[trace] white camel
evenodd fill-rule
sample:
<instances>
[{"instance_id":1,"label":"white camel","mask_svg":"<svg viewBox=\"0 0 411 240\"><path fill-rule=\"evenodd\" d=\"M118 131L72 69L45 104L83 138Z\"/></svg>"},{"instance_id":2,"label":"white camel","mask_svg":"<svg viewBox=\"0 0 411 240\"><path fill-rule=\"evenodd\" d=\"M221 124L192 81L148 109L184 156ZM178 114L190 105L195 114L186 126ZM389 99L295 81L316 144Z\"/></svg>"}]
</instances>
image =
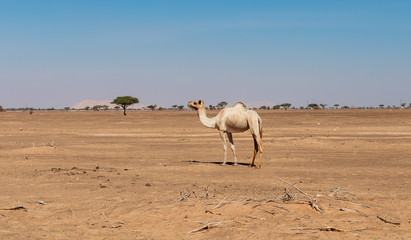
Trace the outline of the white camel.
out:
<instances>
[{"instance_id":1,"label":"white camel","mask_svg":"<svg viewBox=\"0 0 411 240\"><path fill-rule=\"evenodd\" d=\"M206 114L206 110L203 99L196 101L190 101L187 106L196 110L200 121L205 127L217 129L219 132L223 143L224 153L224 161L222 165L226 165L227 157L227 146L225 134L226 134L231 145L231 149L234 155L234 165L238 165L232 134L233 133L243 132L249 129L254 139L254 155L251 163L248 167L253 167L257 153L259 153L259 163L255 168L260 168L261 166L263 150L262 141L262 120L256 112L252 110L248 110L244 104L240 102L236 103L233 107L222 109L218 114L218 115L212 118L208 118Z\"/></svg>"}]
</instances>

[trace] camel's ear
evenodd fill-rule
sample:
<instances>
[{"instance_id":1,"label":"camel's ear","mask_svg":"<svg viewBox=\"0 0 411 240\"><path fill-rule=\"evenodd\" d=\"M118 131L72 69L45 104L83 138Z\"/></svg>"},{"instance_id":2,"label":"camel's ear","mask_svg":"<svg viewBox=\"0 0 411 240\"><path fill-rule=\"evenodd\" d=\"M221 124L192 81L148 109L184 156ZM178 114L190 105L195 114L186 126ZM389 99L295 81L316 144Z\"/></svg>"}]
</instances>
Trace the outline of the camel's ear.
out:
<instances>
[{"instance_id":1,"label":"camel's ear","mask_svg":"<svg viewBox=\"0 0 411 240\"><path fill-rule=\"evenodd\" d=\"M199 104L202 105L202 100L199 100Z\"/></svg>"}]
</instances>

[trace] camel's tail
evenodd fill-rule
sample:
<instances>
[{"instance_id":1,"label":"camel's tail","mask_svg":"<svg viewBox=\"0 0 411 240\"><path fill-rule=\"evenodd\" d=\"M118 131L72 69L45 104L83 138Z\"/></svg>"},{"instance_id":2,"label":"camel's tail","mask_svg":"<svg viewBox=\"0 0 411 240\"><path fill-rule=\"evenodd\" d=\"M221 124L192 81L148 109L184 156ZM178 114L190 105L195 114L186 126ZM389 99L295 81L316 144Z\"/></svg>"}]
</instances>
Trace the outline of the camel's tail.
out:
<instances>
[{"instance_id":1,"label":"camel's tail","mask_svg":"<svg viewBox=\"0 0 411 240\"><path fill-rule=\"evenodd\" d=\"M261 149L260 149L262 153L263 151L262 141L263 135L263 129L262 122L261 118L258 118L258 123L259 133L261 141L261 146L260 144Z\"/></svg>"}]
</instances>

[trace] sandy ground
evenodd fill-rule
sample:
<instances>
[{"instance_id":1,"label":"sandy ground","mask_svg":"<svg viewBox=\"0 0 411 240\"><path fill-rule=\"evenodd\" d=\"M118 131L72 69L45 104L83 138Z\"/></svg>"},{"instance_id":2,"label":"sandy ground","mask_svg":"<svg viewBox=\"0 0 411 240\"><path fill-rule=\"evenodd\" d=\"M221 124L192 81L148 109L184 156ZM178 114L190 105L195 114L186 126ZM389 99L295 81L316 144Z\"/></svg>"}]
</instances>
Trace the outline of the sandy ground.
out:
<instances>
[{"instance_id":1,"label":"sandy ground","mask_svg":"<svg viewBox=\"0 0 411 240\"><path fill-rule=\"evenodd\" d=\"M101 112L35 112L31 115L27 112L0 112L0 239L308 239L411 239L411 110L376 110L260 111L264 126L264 155L262 169L248 168L253 152L253 143L249 132L234 135L240 166L220 166L224 155L218 131L202 127L194 111L177 111L157 112L131 111L125 118L121 111ZM291 186L280 179L296 185ZM208 112L213 117L217 112ZM322 214L311 206L318 207Z\"/></svg>"}]
</instances>

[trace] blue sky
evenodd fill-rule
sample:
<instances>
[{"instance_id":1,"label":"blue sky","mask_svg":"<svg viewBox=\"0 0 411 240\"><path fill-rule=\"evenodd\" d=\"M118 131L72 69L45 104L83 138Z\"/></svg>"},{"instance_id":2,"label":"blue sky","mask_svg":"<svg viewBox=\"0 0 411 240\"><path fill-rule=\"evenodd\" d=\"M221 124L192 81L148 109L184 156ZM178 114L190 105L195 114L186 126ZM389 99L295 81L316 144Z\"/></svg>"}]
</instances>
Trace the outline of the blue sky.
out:
<instances>
[{"instance_id":1,"label":"blue sky","mask_svg":"<svg viewBox=\"0 0 411 240\"><path fill-rule=\"evenodd\" d=\"M308 103L318 103L360 106L398 105L402 102L411 103L411 7L411 1L380 1L376 0L336 1L314 1L310 0L280 1L177 0L173 1L91 0L54 1L0 0L0 105L7 108L15 107L60 108L88 99L96 100L113 99L118 96L131 95L139 98L141 104L155 104L166 107L176 104L183 104L194 99L204 99L208 105L222 101L233 103L237 101L249 102L291 103L295 106L302 106Z\"/></svg>"}]
</instances>

